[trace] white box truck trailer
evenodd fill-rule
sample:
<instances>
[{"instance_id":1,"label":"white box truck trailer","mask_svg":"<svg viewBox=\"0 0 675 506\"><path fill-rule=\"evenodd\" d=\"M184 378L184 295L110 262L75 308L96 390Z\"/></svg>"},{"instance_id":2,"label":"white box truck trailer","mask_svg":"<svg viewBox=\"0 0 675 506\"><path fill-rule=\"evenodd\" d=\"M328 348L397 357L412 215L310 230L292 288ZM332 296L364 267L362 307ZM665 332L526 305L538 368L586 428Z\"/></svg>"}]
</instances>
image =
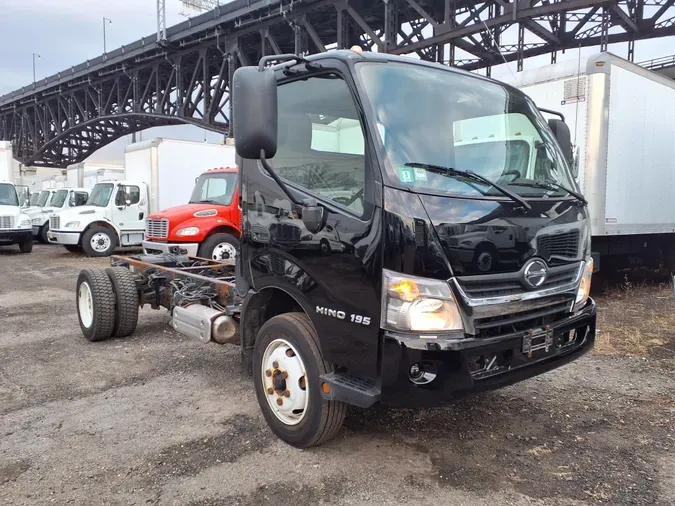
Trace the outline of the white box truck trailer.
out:
<instances>
[{"instance_id":1,"label":"white box truck trailer","mask_svg":"<svg viewBox=\"0 0 675 506\"><path fill-rule=\"evenodd\" d=\"M144 238L146 216L157 211L188 202L196 178L207 169L234 163L234 146L161 139L156 139L128 146L125 155L125 174L122 180L101 181L94 185L87 205L61 212L50 219L48 238L50 242L63 245L70 251L82 250L90 256L109 256L117 246L140 246Z\"/></svg>"},{"instance_id":2,"label":"white box truck trailer","mask_svg":"<svg viewBox=\"0 0 675 506\"><path fill-rule=\"evenodd\" d=\"M515 86L532 98L538 107L561 112L570 127L574 148L576 176L583 194L588 201L591 219L592 243L596 269L613 270L638 264L656 265L664 263L675 268L675 206L668 205L675 193L675 81L605 52L575 60L524 71L514 76L505 76L501 80Z\"/></svg>"},{"instance_id":3,"label":"white box truck trailer","mask_svg":"<svg viewBox=\"0 0 675 506\"><path fill-rule=\"evenodd\" d=\"M67 181L67 186L71 188L79 187L80 188L91 188L97 183L104 180L117 179L123 179L125 172L124 166L120 164L109 163L109 164L90 162L81 162L74 164L68 165L66 169Z\"/></svg>"}]
</instances>

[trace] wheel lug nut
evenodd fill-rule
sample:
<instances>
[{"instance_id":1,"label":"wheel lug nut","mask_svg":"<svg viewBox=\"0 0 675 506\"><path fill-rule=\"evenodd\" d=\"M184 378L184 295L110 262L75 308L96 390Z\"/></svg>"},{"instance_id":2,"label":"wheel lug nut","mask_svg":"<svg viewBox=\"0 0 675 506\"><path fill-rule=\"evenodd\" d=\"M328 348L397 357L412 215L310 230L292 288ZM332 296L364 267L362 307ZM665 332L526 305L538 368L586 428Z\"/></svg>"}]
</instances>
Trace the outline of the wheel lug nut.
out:
<instances>
[{"instance_id":1,"label":"wheel lug nut","mask_svg":"<svg viewBox=\"0 0 675 506\"><path fill-rule=\"evenodd\" d=\"M272 395L274 393L274 389L270 387L270 388L267 389L267 393L270 395Z\"/></svg>"},{"instance_id":2,"label":"wheel lug nut","mask_svg":"<svg viewBox=\"0 0 675 506\"><path fill-rule=\"evenodd\" d=\"M265 373L267 377L271 377L272 375L272 371L268 369L267 371L266 369L266 373Z\"/></svg>"},{"instance_id":3,"label":"wheel lug nut","mask_svg":"<svg viewBox=\"0 0 675 506\"><path fill-rule=\"evenodd\" d=\"M283 379L287 379L288 378L288 374L285 370L282 374Z\"/></svg>"},{"instance_id":4,"label":"wheel lug nut","mask_svg":"<svg viewBox=\"0 0 675 506\"><path fill-rule=\"evenodd\" d=\"M290 397L290 391L288 390L286 390L283 395L287 398Z\"/></svg>"},{"instance_id":5,"label":"wheel lug nut","mask_svg":"<svg viewBox=\"0 0 675 506\"><path fill-rule=\"evenodd\" d=\"M272 365L273 365L273 368L278 369L279 367L279 365L277 361L274 361Z\"/></svg>"},{"instance_id":6,"label":"wheel lug nut","mask_svg":"<svg viewBox=\"0 0 675 506\"><path fill-rule=\"evenodd\" d=\"M283 399L281 398L277 398L277 403L280 407L283 403Z\"/></svg>"}]
</instances>

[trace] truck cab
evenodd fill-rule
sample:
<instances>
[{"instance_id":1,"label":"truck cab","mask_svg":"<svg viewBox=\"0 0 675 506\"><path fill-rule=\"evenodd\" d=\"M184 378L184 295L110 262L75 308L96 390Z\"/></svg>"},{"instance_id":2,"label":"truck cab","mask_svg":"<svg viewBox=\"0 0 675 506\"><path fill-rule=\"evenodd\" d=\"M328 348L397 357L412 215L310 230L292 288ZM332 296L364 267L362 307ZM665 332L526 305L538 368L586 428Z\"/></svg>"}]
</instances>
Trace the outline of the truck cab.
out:
<instances>
[{"instance_id":1,"label":"truck cab","mask_svg":"<svg viewBox=\"0 0 675 506\"><path fill-rule=\"evenodd\" d=\"M378 402L407 407L440 405L477 392L512 384L575 360L593 347L597 310L589 295L592 270L589 213L570 170L570 133L563 120L546 119L533 101L519 90L491 79L423 61L379 53L339 50L308 57L285 55L263 58L258 67L237 68L232 86L235 147L239 156L242 222L241 248L236 267L236 291L243 299L240 327L242 354L253 375L256 393L265 418L276 435L296 446L309 446L328 438L344 415L344 403L366 407ZM341 247L315 248L317 238L326 243Z\"/></svg>"},{"instance_id":2,"label":"truck cab","mask_svg":"<svg viewBox=\"0 0 675 506\"><path fill-rule=\"evenodd\" d=\"M61 211L50 218L48 235L49 242L62 245L71 252L84 251L87 255L95 257L108 256L119 246L139 246L143 239L145 219L147 215L148 197L148 189L146 183L133 181L105 181L95 184L85 205Z\"/></svg>"},{"instance_id":3,"label":"truck cab","mask_svg":"<svg viewBox=\"0 0 675 506\"><path fill-rule=\"evenodd\" d=\"M234 167L220 168L206 171L198 177L191 198L187 204L166 209L151 214L146 221L145 239L142 243L145 253L167 253L178 248L186 250L188 255L217 260L234 260L239 249L240 225L240 217L238 187L238 169Z\"/></svg>"},{"instance_id":4,"label":"truck cab","mask_svg":"<svg viewBox=\"0 0 675 506\"><path fill-rule=\"evenodd\" d=\"M50 217L61 211L68 209L85 205L89 196L89 189L81 188L63 188L55 191L51 201L47 206L40 208L41 212L32 218L32 229L33 237L44 243L50 242L47 235L49 228L49 223Z\"/></svg>"},{"instance_id":5,"label":"truck cab","mask_svg":"<svg viewBox=\"0 0 675 506\"><path fill-rule=\"evenodd\" d=\"M21 253L30 253L32 249L31 222L30 218L26 215L21 206L15 185L9 181L0 181L0 246L18 244L20 249Z\"/></svg>"}]
</instances>

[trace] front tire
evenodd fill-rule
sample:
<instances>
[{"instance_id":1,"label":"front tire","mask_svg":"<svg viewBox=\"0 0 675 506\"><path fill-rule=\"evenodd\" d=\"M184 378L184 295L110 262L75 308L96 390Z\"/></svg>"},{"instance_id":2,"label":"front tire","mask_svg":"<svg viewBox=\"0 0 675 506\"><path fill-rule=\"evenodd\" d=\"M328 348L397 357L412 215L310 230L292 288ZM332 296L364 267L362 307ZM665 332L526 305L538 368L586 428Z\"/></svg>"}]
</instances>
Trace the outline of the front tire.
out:
<instances>
[{"instance_id":1,"label":"front tire","mask_svg":"<svg viewBox=\"0 0 675 506\"><path fill-rule=\"evenodd\" d=\"M45 244L49 244L49 240L47 235L49 230L49 222L48 222L42 226L39 231L38 238L41 243Z\"/></svg>"},{"instance_id":2,"label":"front tire","mask_svg":"<svg viewBox=\"0 0 675 506\"><path fill-rule=\"evenodd\" d=\"M33 242L32 237L29 238L25 240L24 240L20 243L19 244L20 252L23 254L27 254L32 252L33 246Z\"/></svg>"},{"instance_id":3,"label":"front tire","mask_svg":"<svg viewBox=\"0 0 675 506\"><path fill-rule=\"evenodd\" d=\"M305 448L322 444L332 438L339 432L347 410L347 404L326 400L322 398L320 376L333 371L333 365L323 360L316 331L305 313L288 313L273 317L262 326L255 341L253 355L253 370L255 390L260 408L268 424L277 437L297 448Z\"/></svg>"},{"instance_id":4,"label":"front tire","mask_svg":"<svg viewBox=\"0 0 675 506\"><path fill-rule=\"evenodd\" d=\"M85 253L91 257L105 257L111 255L116 247L117 241L115 234L107 228L94 226L87 230L82 237L82 247Z\"/></svg>"},{"instance_id":5,"label":"front tire","mask_svg":"<svg viewBox=\"0 0 675 506\"><path fill-rule=\"evenodd\" d=\"M235 260L240 247L240 243L238 239L232 235L227 233L217 233L206 238L206 239L200 246L198 252L199 257L218 261L229 260Z\"/></svg>"},{"instance_id":6,"label":"front tire","mask_svg":"<svg viewBox=\"0 0 675 506\"><path fill-rule=\"evenodd\" d=\"M81 271L77 279L76 292L76 298L78 318L82 332L86 339L91 342L102 341L111 337L115 326L115 295L112 284L106 272L101 269L87 269Z\"/></svg>"}]
</instances>

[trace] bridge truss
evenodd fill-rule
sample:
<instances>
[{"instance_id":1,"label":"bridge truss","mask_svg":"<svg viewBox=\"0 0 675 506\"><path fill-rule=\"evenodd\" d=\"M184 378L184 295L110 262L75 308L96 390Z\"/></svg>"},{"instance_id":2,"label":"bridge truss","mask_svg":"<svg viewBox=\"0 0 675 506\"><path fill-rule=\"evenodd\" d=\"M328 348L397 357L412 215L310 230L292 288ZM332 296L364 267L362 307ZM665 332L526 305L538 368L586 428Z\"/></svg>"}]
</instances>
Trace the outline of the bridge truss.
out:
<instances>
[{"instance_id":1,"label":"bridge truss","mask_svg":"<svg viewBox=\"0 0 675 506\"><path fill-rule=\"evenodd\" d=\"M490 0L478 1L456 0L236 0L161 32L158 36L147 37L35 83L0 98L0 138L13 141L15 157L27 165L59 167L84 160L96 150L129 133L156 126L192 124L231 135L229 84L237 66L255 64L261 56L284 53L309 54L358 44L365 49L396 54L406 54L470 70L485 69L488 76L492 66L513 61L520 71L526 58L550 53L552 64L560 51L594 45L605 51L609 43L628 42L628 59L632 61L636 40L675 35L675 0Z\"/></svg>"}]
</instances>

